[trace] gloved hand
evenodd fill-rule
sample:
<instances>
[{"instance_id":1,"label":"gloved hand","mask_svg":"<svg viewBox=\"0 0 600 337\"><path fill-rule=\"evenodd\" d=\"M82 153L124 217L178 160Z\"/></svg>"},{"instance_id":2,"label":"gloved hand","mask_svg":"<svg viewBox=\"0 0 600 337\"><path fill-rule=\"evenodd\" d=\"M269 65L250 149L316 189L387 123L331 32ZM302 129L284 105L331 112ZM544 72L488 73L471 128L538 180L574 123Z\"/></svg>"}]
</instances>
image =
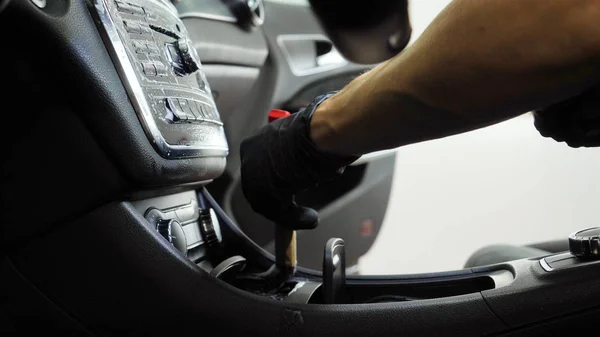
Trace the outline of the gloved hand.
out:
<instances>
[{"instance_id":1,"label":"gloved hand","mask_svg":"<svg viewBox=\"0 0 600 337\"><path fill-rule=\"evenodd\" d=\"M274 121L258 130L255 134L242 142L240 151L241 161L241 175L242 189L253 210L280 225L290 229L312 229L318 225L318 215L315 210L297 205L294 200L295 194L304 190L312 188L323 182L328 181L342 174L346 166L358 158L337 155L323 152L316 148L310 137L310 124L312 116L318 105L335 93L330 93L318 97L305 108L290 116Z\"/></svg>"},{"instance_id":2,"label":"gloved hand","mask_svg":"<svg viewBox=\"0 0 600 337\"><path fill-rule=\"evenodd\" d=\"M570 146L574 148L585 147L593 147L600 146L600 87L594 87L586 92L562 102L553 105L543 109L533 112L535 126L542 136L552 138L559 142L565 142Z\"/></svg>"}]
</instances>

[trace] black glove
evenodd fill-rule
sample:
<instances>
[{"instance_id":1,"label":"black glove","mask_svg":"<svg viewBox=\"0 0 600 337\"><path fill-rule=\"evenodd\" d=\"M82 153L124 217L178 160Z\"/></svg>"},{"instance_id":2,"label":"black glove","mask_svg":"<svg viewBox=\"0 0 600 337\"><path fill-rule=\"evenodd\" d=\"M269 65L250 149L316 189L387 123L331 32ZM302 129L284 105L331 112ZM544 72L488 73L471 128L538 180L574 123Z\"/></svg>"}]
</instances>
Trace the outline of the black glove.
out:
<instances>
[{"instance_id":1,"label":"black glove","mask_svg":"<svg viewBox=\"0 0 600 337\"><path fill-rule=\"evenodd\" d=\"M579 95L541 110L534 111L534 125L542 136L552 138L559 142L565 142L570 146L574 148L585 147L593 147L600 146L600 87L596 87Z\"/></svg>"},{"instance_id":2,"label":"black glove","mask_svg":"<svg viewBox=\"0 0 600 337\"><path fill-rule=\"evenodd\" d=\"M338 156L318 150L310 138L310 124L312 116L318 105L335 93L330 93L318 97L305 108L290 116L274 121L258 130L255 134L242 142L240 150L242 189L253 210L280 225L290 229L312 229L318 225L318 215L315 210L297 205L294 200L294 195L304 190L315 187L320 183L331 180L342 174L346 166L359 157Z\"/></svg>"}]
</instances>

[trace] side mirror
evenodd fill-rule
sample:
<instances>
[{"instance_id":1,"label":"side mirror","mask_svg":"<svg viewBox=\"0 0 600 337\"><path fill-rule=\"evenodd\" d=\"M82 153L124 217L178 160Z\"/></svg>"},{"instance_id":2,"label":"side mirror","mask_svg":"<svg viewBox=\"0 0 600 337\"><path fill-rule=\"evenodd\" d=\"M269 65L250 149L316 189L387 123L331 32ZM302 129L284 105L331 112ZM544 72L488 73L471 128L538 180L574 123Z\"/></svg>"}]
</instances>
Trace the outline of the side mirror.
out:
<instances>
[{"instance_id":1,"label":"side mirror","mask_svg":"<svg viewBox=\"0 0 600 337\"><path fill-rule=\"evenodd\" d=\"M404 49L409 42L412 31L408 11L408 0L309 0L313 10L327 34L340 53L347 59L353 62L363 64L373 64L382 62L394 56Z\"/></svg>"}]
</instances>

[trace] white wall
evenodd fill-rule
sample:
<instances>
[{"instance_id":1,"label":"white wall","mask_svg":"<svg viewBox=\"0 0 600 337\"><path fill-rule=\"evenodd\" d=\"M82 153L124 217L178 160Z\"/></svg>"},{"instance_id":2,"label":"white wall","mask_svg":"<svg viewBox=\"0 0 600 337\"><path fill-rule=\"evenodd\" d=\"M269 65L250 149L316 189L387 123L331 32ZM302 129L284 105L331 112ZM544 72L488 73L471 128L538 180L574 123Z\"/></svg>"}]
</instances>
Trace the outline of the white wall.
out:
<instances>
[{"instance_id":1,"label":"white wall","mask_svg":"<svg viewBox=\"0 0 600 337\"><path fill-rule=\"evenodd\" d=\"M404 147L399 150L391 200L383 227L373 248L361 260L359 266L362 274L397 274L460 269L470 254L482 246L495 243L523 244L567 237L571 232L587 227L599 225L600 177L600 149L572 149L563 144L541 137L534 128L532 116L528 114L504 123L458 136ZM429 22L449 1L445 0L411 0L411 12L415 38L421 33Z\"/></svg>"}]
</instances>

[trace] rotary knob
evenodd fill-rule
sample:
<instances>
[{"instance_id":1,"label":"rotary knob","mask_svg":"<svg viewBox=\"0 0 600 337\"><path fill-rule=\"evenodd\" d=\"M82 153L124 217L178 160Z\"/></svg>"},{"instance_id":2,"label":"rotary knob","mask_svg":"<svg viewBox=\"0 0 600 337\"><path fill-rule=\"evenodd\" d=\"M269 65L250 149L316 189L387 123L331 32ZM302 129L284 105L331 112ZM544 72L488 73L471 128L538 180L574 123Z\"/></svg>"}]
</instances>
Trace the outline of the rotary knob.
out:
<instances>
[{"instance_id":1,"label":"rotary knob","mask_svg":"<svg viewBox=\"0 0 600 337\"><path fill-rule=\"evenodd\" d=\"M189 74L193 73L199 69L199 63L200 65L199 57L192 43L189 39L179 39L177 42L177 47L181 56L185 70Z\"/></svg>"},{"instance_id":2,"label":"rotary knob","mask_svg":"<svg viewBox=\"0 0 600 337\"><path fill-rule=\"evenodd\" d=\"M600 259L600 227L593 227L595 228L590 228L574 233L569 236L569 246L571 254L581 258L587 258Z\"/></svg>"},{"instance_id":3,"label":"rotary knob","mask_svg":"<svg viewBox=\"0 0 600 337\"><path fill-rule=\"evenodd\" d=\"M184 254L187 254L187 241L182 227L179 222L173 219L159 219L156 224L156 229L159 234L163 237L177 249Z\"/></svg>"},{"instance_id":4,"label":"rotary knob","mask_svg":"<svg viewBox=\"0 0 600 337\"><path fill-rule=\"evenodd\" d=\"M212 216L209 210L204 209L200 211L199 217L200 229L203 237L209 250L215 246L219 244L219 237L215 228L213 221Z\"/></svg>"}]
</instances>

